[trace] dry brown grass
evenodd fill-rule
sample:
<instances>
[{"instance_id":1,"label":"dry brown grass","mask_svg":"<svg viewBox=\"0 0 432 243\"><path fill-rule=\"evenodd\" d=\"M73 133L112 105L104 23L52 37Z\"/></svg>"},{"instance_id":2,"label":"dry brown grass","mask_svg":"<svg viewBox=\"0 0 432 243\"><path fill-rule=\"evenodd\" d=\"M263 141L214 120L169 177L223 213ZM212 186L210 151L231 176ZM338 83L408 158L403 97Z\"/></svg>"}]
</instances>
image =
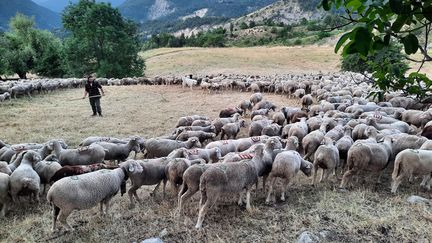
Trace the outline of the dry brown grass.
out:
<instances>
[{"instance_id":1,"label":"dry brown grass","mask_svg":"<svg viewBox=\"0 0 432 243\"><path fill-rule=\"evenodd\" d=\"M56 242L132 242L155 236L165 229L169 233L162 238L167 242L230 242L234 241L249 242L257 241L274 242L292 242L305 230L316 232L323 230L333 231L331 241L347 242L356 241L386 241L395 242L418 241L425 239L432 239L432 223L425 218L432 213L431 207L409 206L405 201L407 196L417 192L418 182L409 185L403 183L399 196L392 196L389 192L389 170L384 183L377 185L370 182L364 183L347 192L340 192L336 189L337 183L323 183L314 188L310 185L310 179L300 174L300 181L289 189L287 202L279 202L273 206L265 206L263 193L259 191L253 198L254 213L250 214L234 202L226 200L210 211L204 223L204 230L197 231L193 228L196 221L199 195L195 195L186 210L187 220L177 219L174 213L176 199L170 190L165 201L160 194L155 198L149 197L150 187L145 187L138 192L145 202L132 210L128 209L128 198L117 195L113 200L111 215L106 218L99 217L97 208L73 213L68 219L75 229L73 233L52 235L50 231L51 223L50 208L44 198L38 206L27 203L13 206L6 219L0 220L0 238L2 242L45 242L49 240ZM90 108L86 100L67 101L82 95L82 90L69 90L37 97L30 101L25 99L0 104L0 122L1 138L10 143L27 142L42 142L52 138L64 138L70 145L75 146L84 138L91 135L103 135L121 137L136 134L148 137L163 135L169 132L180 116L191 114L204 114L215 118L221 108L236 104L241 100L249 97L249 93L227 93L207 95L198 90L192 92L176 87L154 86L131 86L127 87L106 87L107 95L103 100L104 118L89 118ZM274 101L278 105L295 105L296 102L280 96L266 95L267 99ZM420 193L423 197L429 195Z\"/></svg>"},{"instance_id":2,"label":"dry brown grass","mask_svg":"<svg viewBox=\"0 0 432 243\"><path fill-rule=\"evenodd\" d=\"M251 74L262 75L288 73L300 73L309 72L316 73L320 71L325 72L334 72L339 71L339 62L340 56L334 53L333 47L325 46L307 46L303 47L265 47L243 48L165 48L146 51L141 54L146 60L147 69L146 74L150 76L160 75L185 74L193 73L204 74L217 74L221 73L234 74Z\"/></svg>"}]
</instances>

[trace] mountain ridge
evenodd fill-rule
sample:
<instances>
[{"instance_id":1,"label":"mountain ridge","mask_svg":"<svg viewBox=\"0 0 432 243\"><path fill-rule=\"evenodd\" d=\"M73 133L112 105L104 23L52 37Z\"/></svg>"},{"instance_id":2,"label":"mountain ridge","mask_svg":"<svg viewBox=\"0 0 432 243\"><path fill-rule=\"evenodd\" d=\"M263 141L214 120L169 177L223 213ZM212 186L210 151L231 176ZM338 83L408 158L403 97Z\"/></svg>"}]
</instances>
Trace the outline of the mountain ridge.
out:
<instances>
[{"instance_id":1,"label":"mountain ridge","mask_svg":"<svg viewBox=\"0 0 432 243\"><path fill-rule=\"evenodd\" d=\"M35 18L36 26L43 29L54 29L60 27L61 25L60 15L52 11L37 4L30 0L15 0L11 1L7 0L0 0L0 31L4 31L8 29L8 25L10 18L16 15L16 13L21 13L27 16L33 17Z\"/></svg>"}]
</instances>

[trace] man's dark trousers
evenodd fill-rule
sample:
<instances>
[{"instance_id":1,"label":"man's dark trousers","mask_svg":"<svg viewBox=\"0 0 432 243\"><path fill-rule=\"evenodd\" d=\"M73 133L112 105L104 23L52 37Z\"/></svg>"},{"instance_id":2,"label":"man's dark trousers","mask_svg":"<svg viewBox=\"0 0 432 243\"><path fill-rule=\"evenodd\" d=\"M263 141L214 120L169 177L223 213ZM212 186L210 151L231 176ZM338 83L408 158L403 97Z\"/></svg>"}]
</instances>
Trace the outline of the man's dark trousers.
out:
<instances>
[{"instance_id":1,"label":"man's dark trousers","mask_svg":"<svg viewBox=\"0 0 432 243\"><path fill-rule=\"evenodd\" d=\"M101 115L102 115L102 112L100 104L100 97L96 97L92 98L89 98L90 103L92 108L93 114L94 115L98 114Z\"/></svg>"}]
</instances>

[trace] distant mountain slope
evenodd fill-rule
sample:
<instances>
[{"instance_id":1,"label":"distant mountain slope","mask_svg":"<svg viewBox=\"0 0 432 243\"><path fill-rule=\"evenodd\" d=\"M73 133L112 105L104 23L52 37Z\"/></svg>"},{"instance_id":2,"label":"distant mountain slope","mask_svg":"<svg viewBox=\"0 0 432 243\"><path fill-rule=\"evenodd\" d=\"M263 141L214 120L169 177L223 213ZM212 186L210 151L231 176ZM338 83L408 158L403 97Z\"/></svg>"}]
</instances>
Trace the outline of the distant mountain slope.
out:
<instances>
[{"instance_id":1,"label":"distant mountain slope","mask_svg":"<svg viewBox=\"0 0 432 243\"><path fill-rule=\"evenodd\" d=\"M45 29L52 29L57 28L61 26L60 16L50 10L38 5L30 0L0 0L0 30L6 30L8 27L8 23L10 18L16 15L18 12L28 16L34 16L36 21L37 27Z\"/></svg>"},{"instance_id":2,"label":"distant mountain slope","mask_svg":"<svg viewBox=\"0 0 432 243\"><path fill-rule=\"evenodd\" d=\"M35 2L39 3L40 5L45 7L51 10L59 13L62 12L65 7L70 3L76 3L80 0L32 0ZM97 0L97 2L109 2L114 7L116 7L122 4L126 0Z\"/></svg>"},{"instance_id":3,"label":"distant mountain slope","mask_svg":"<svg viewBox=\"0 0 432 243\"><path fill-rule=\"evenodd\" d=\"M201 14L205 12L204 16L231 18L240 16L254 11L275 2L277 0L126 0L119 8L123 15L136 21L143 23L154 20L173 20L193 14L195 11L200 10Z\"/></svg>"}]
</instances>

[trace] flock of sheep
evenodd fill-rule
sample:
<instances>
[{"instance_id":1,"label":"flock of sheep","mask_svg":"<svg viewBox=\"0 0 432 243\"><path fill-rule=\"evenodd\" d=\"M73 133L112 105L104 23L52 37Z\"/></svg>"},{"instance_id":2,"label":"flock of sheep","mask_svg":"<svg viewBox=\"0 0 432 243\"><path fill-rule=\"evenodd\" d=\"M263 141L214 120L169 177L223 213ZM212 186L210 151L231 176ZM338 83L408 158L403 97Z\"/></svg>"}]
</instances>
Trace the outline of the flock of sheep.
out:
<instances>
[{"instance_id":1,"label":"flock of sheep","mask_svg":"<svg viewBox=\"0 0 432 243\"><path fill-rule=\"evenodd\" d=\"M391 190L394 194L405 177L412 181L417 176L422 176L421 188L430 189L432 166L432 109L398 93L387 94L384 102L375 102L366 96L372 89L370 85L362 82L362 76L351 74L328 75L290 75L288 81L282 77L269 81L262 77L249 77L227 82L228 77L192 77L173 80L187 87L199 86L210 91L212 87L237 88L242 91L251 90L252 94L249 100L240 101L237 106L223 108L215 119L199 115L181 117L172 133L163 137L146 139L136 136L121 139L110 137L90 137L83 140L78 148L69 148L63 140L50 140L43 144L27 143L10 145L0 141L0 191L1 216L5 215L10 201L18 202L20 197L28 195L33 200L39 201L39 196L50 185L46 198L53 208L53 230L57 230L57 219L68 231L73 229L65 220L75 210L92 208L100 203L100 214L108 214L111 199L120 191L122 195L126 192L126 181L131 180L128 194L131 208L142 200L136 193L142 185L156 185L151 195L154 196L162 183L164 195L168 180L178 196L178 212L181 217L188 201L199 190L201 197L196 228L201 228L206 214L223 194L238 194L238 205L246 204L246 209L251 211L251 192L254 187L259 191L258 180L262 177L264 193L268 193L265 202L270 204L276 200L274 186L277 178L283 178L280 200L284 201L288 186L299 171L312 178L311 183L316 184L338 174L342 175L341 188L345 189L355 175L377 173L378 184L383 170L394 163ZM262 92L277 92L292 97L297 97L302 107L278 107L265 97ZM236 138L241 130L247 130L248 137ZM136 159L138 153L143 153L144 159ZM321 169L320 181L316 180ZM132 151L135 157L130 160ZM71 79L69 84L76 82Z\"/></svg>"}]
</instances>

